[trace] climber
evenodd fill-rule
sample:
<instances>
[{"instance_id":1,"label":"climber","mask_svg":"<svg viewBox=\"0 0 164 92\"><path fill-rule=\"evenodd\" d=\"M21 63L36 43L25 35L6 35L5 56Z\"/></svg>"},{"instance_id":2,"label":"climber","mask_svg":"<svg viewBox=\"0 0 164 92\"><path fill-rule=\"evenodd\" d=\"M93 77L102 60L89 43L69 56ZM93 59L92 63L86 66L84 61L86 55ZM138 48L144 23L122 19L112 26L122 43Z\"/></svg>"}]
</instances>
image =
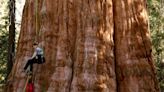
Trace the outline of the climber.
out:
<instances>
[{"instance_id":1,"label":"climber","mask_svg":"<svg viewBox=\"0 0 164 92\"><path fill-rule=\"evenodd\" d=\"M25 72L29 65L30 67L30 71L28 72L32 73L33 68L33 64L36 64L34 63L39 64L43 64L45 61L45 59L43 55L43 49L39 47L37 42L36 41L33 45L33 46L35 50L32 57L28 60L25 66L23 71Z\"/></svg>"}]
</instances>

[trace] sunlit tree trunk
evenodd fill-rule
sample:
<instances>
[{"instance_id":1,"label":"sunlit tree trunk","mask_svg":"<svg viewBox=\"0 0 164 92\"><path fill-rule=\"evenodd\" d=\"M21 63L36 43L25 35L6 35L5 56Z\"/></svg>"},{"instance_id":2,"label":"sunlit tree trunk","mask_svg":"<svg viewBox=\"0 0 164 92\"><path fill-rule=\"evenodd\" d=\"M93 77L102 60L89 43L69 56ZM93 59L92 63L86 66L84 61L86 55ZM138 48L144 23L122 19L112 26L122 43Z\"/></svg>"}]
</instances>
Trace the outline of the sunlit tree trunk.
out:
<instances>
[{"instance_id":1,"label":"sunlit tree trunk","mask_svg":"<svg viewBox=\"0 0 164 92\"><path fill-rule=\"evenodd\" d=\"M28 59L32 54L33 49L31 47L36 37L38 40L40 45L44 48L46 63L42 65L34 65L34 78L35 92L39 92L43 91L48 92L159 92L155 85L156 84L154 70L150 54L150 45L151 47L147 25L147 18L146 11L144 6L145 2L141 1L135 1L131 0L127 1L115 0L117 1L107 0L39 0L38 7L39 14L38 15L38 30L36 30L36 23L35 18L36 12L34 8L36 4L31 0L27 0L24 8L22 26L18 44L16 60L14 67L10 76L9 81L7 92L22 92L24 87L26 78L25 74L21 72L24 66ZM145 11L136 10L140 8ZM133 48L128 44L132 44ZM127 7L125 11L125 5ZM128 10L129 8L134 10Z\"/></svg>"}]
</instances>

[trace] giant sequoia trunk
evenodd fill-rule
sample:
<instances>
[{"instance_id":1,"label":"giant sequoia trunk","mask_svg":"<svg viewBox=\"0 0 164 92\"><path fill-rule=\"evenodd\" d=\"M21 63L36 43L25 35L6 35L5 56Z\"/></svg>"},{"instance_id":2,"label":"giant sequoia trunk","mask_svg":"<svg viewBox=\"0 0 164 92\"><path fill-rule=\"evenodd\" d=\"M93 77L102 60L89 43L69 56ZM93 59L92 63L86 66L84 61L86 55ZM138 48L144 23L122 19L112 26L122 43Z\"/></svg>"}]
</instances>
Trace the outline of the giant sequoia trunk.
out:
<instances>
[{"instance_id":1,"label":"giant sequoia trunk","mask_svg":"<svg viewBox=\"0 0 164 92\"><path fill-rule=\"evenodd\" d=\"M8 87L6 91L9 92L22 92L24 87L26 78L25 74L21 72L27 60L32 54L32 44L36 38L44 49L46 61L46 63L42 65L34 65L34 78L35 92L159 92L158 85L156 80L154 67L151 55L151 47L149 34L148 29L148 20L145 3L143 0L73 0L39 0L38 5L38 23L36 23L36 19L35 16L37 12L35 10L35 4L34 0L26 0L26 2L23 13L23 17L21 31L17 51L15 64L11 74L10 74ZM36 24L38 24L38 29L36 32Z\"/></svg>"}]
</instances>

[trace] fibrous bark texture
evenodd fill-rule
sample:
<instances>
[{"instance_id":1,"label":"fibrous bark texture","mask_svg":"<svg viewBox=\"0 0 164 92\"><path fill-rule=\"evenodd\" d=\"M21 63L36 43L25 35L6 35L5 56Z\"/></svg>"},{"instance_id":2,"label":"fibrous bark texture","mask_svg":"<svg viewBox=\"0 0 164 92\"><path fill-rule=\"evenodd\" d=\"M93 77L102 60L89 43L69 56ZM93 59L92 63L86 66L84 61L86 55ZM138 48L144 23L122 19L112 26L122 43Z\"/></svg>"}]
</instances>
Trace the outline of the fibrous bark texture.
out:
<instances>
[{"instance_id":1,"label":"fibrous bark texture","mask_svg":"<svg viewBox=\"0 0 164 92\"><path fill-rule=\"evenodd\" d=\"M114 0L114 21L114 29L115 35L114 33L115 50L115 54L117 82L117 86L118 92L158 92L158 90L159 90L157 81L155 77L155 72L151 54L152 48L151 50L151 45L148 28L148 16L146 10L146 2L143 0Z\"/></svg>"},{"instance_id":2,"label":"fibrous bark texture","mask_svg":"<svg viewBox=\"0 0 164 92\"><path fill-rule=\"evenodd\" d=\"M46 63L39 65L34 65L33 75L35 90L35 92L159 92L158 85L156 80L154 67L151 55L151 46L149 34L148 29L148 19L146 11L145 2L142 0L76 0L38 0L38 4L33 0L26 0L26 3L24 7L22 25L17 49L16 60L11 74L10 74L8 87L6 92L22 92L24 88L26 79L27 76L22 72L24 65L32 54L33 50L32 48L32 44L34 41L38 41L40 46L44 49L44 54L46 59Z\"/></svg>"}]
</instances>

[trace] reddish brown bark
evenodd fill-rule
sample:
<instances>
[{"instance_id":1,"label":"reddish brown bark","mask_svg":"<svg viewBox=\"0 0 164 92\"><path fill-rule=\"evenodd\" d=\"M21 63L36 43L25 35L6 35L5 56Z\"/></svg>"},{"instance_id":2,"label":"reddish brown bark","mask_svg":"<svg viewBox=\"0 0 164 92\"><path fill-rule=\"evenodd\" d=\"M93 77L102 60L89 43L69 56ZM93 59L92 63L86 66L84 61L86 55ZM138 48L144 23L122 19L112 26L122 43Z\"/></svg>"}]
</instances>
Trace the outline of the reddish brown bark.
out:
<instances>
[{"instance_id":1,"label":"reddish brown bark","mask_svg":"<svg viewBox=\"0 0 164 92\"><path fill-rule=\"evenodd\" d=\"M35 5L34 1L27 0L24 10L22 25L18 46L17 51L17 56L15 64L12 72L10 78L11 82L10 83L12 87L8 88L8 92L22 92L26 80L26 76L21 72L27 60L31 55L33 50L31 49L32 45L36 37L43 48L44 48L46 63L42 65L35 65L34 69L35 87L35 92L39 92L43 91L48 92L159 92L157 88L154 74L154 70L150 54L151 46L149 37L148 28L147 17L144 3L142 0L138 1L131 0L125 1L114 0L116 1L108 0L39 0L38 7L38 30L36 31L35 11L34 7Z\"/></svg>"},{"instance_id":2,"label":"reddish brown bark","mask_svg":"<svg viewBox=\"0 0 164 92\"><path fill-rule=\"evenodd\" d=\"M150 37L148 29L148 16L146 10L146 2L142 0L114 0L113 3L115 8L114 9L114 25L115 23L114 29L115 39L114 37L115 45L115 54L117 82L118 92L158 92L159 90L157 80L155 74L155 70L152 59L151 50L152 52L151 46Z\"/></svg>"}]
</instances>

